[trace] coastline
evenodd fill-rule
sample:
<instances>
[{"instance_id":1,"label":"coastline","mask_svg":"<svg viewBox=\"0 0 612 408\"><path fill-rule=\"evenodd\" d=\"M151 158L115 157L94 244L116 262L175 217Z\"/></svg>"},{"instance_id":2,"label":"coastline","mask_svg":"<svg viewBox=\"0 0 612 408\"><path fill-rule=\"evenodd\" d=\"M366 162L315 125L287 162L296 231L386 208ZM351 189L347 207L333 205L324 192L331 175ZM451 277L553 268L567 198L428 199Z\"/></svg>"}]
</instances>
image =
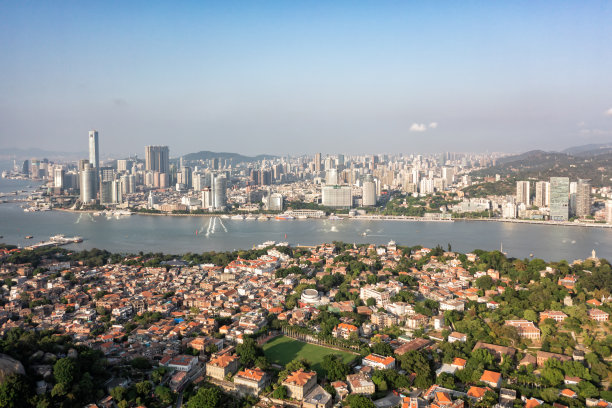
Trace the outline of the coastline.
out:
<instances>
[{"instance_id":1,"label":"coastline","mask_svg":"<svg viewBox=\"0 0 612 408\"><path fill-rule=\"evenodd\" d=\"M364 216L347 216L338 221L350 220L363 221L389 221L446 223L461 222L495 222L513 224L526 224L548 226L581 227L593 228L612 229L612 224L576 222L527 220L515 219L487 218L456 218L448 220L429 219L424 217L401 216L366 215ZM272 220L277 214L254 213L238 214L216 213L192 214L150 213L132 212L131 215L146 216L196 217L219 217L223 215L231 216L236 215L269 216ZM93 213L102 212L105 210L75 210L60 208L54 208L51 210L72 213ZM307 220L323 220L328 219L326 216L319 218L307 218ZM304 221L304 219L295 219L299 221ZM286 222L292 220L282 220Z\"/></svg>"}]
</instances>

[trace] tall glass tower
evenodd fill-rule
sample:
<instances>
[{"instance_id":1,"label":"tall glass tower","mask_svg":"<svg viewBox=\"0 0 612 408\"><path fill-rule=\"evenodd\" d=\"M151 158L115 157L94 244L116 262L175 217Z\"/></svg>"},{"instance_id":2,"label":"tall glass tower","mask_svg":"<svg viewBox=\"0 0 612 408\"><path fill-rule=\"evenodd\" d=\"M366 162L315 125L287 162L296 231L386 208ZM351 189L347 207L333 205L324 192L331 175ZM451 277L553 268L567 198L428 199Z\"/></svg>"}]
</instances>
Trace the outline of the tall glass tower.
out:
<instances>
[{"instance_id":1,"label":"tall glass tower","mask_svg":"<svg viewBox=\"0 0 612 408\"><path fill-rule=\"evenodd\" d=\"M89 162L93 168L99 169L99 152L98 137L98 133L95 129L89 132Z\"/></svg>"}]
</instances>

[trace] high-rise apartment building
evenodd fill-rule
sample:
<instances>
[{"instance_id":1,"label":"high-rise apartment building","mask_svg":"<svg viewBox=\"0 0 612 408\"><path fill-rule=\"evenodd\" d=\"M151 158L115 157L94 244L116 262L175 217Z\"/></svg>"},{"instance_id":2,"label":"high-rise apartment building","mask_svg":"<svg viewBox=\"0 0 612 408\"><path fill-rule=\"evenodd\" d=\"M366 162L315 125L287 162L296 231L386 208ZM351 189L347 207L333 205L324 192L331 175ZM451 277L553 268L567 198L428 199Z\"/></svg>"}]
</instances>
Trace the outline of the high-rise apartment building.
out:
<instances>
[{"instance_id":1,"label":"high-rise apartment building","mask_svg":"<svg viewBox=\"0 0 612 408\"><path fill-rule=\"evenodd\" d=\"M523 203L527 206L531 205L530 204L530 181L517 181L516 188L516 200L517 204Z\"/></svg>"},{"instance_id":2,"label":"high-rise apartment building","mask_svg":"<svg viewBox=\"0 0 612 408\"><path fill-rule=\"evenodd\" d=\"M322 168L321 153L317 153L315 154L314 165L314 171L317 173L321 172Z\"/></svg>"},{"instance_id":3,"label":"high-rise apartment building","mask_svg":"<svg viewBox=\"0 0 612 408\"><path fill-rule=\"evenodd\" d=\"M227 186L226 185L226 179L225 175L217 174L212 177L211 182L212 205L215 210L221 210L225 208L227 204L226 193Z\"/></svg>"},{"instance_id":4,"label":"high-rise apartment building","mask_svg":"<svg viewBox=\"0 0 612 408\"><path fill-rule=\"evenodd\" d=\"M352 192L350 186L331 185L322 187L322 205L325 206L337 208L352 208Z\"/></svg>"},{"instance_id":5,"label":"high-rise apartment building","mask_svg":"<svg viewBox=\"0 0 612 408\"><path fill-rule=\"evenodd\" d=\"M554 221L567 221L569 217L569 177L551 177L550 182L550 219Z\"/></svg>"},{"instance_id":6,"label":"high-rise apartment building","mask_svg":"<svg viewBox=\"0 0 612 408\"><path fill-rule=\"evenodd\" d=\"M99 148L98 133L95 129L89 132L89 162L91 166L97 169L99 168Z\"/></svg>"},{"instance_id":7,"label":"high-rise apartment building","mask_svg":"<svg viewBox=\"0 0 612 408\"><path fill-rule=\"evenodd\" d=\"M362 191L363 191L362 200L362 206L376 206L376 185L370 176L370 178L364 181Z\"/></svg>"},{"instance_id":8,"label":"high-rise apartment building","mask_svg":"<svg viewBox=\"0 0 612 408\"><path fill-rule=\"evenodd\" d=\"M550 202L550 183L545 181L540 181L535 183L535 196L534 205L538 207L544 207L549 206Z\"/></svg>"},{"instance_id":9,"label":"high-rise apartment building","mask_svg":"<svg viewBox=\"0 0 612 408\"><path fill-rule=\"evenodd\" d=\"M145 170L150 171L156 171L162 173L169 174L170 169L169 162L169 150L168 146L145 146Z\"/></svg>"},{"instance_id":10,"label":"high-rise apartment building","mask_svg":"<svg viewBox=\"0 0 612 408\"><path fill-rule=\"evenodd\" d=\"M586 217L590 215L591 203L590 193L591 191L590 180L583 179L579 179L577 184L576 199L576 217Z\"/></svg>"},{"instance_id":11,"label":"high-rise apartment building","mask_svg":"<svg viewBox=\"0 0 612 408\"><path fill-rule=\"evenodd\" d=\"M605 207L606 213L606 221L608 224L612 224L612 200L607 200L606 203Z\"/></svg>"}]
</instances>

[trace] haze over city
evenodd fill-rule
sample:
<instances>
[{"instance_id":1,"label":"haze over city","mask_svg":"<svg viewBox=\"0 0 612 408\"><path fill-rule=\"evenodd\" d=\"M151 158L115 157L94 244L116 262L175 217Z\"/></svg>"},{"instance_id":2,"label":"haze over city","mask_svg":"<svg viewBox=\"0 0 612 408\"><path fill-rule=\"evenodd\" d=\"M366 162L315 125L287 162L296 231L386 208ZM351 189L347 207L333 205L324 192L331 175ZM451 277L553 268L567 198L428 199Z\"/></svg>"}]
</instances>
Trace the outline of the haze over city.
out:
<instances>
[{"instance_id":1,"label":"haze over city","mask_svg":"<svg viewBox=\"0 0 612 408\"><path fill-rule=\"evenodd\" d=\"M591 2L439 3L413 2L285 2L215 4L191 2L179 4L65 2L61 4L5 2L0 5L0 42L3 73L0 77L0 148L40 148L58 151L83 151L83 139L89 129L98 129L103 136L101 150L113 155L142 154L142 145L169 144L174 156L204 149L249 154L311 154L317 151L352 153L373 152L497 151L518 152L534 149L555 150L578 144L609 142L612 138L612 90L611 3Z\"/></svg>"}]
</instances>

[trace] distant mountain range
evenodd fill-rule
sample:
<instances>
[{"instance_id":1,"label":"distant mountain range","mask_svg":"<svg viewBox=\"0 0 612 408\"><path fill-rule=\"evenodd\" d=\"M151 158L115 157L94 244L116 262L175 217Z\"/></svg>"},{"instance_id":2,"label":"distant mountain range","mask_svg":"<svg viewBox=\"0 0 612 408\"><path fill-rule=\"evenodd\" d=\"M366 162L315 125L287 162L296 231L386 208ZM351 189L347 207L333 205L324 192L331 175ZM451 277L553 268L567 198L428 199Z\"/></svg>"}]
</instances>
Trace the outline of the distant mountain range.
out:
<instances>
[{"instance_id":1,"label":"distant mountain range","mask_svg":"<svg viewBox=\"0 0 612 408\"><path fill-rule=\"evenodd\" d=\"M600 186L609 185L612 177L612 143L607 144L594 144L572 147L560 152L548 152L540 150L535 150L516 155L503 157L497 160L496 165L479 171L473 172L472 176L493 176L499 173L503 178L530 179L544 180L556 176L565 176L575 181L579 178L590 179L593 186Z\"/></svg>"},{"instance_id":2,"label":"distant mountain range","mask_svg":"<svg viewBox=\"0 0 612 408\"><path fill-rule=\"evenodd\" d=\"M274 159L278 157L273 155L268 155L246 156L240 154L234 153L222 152L200 151L201 152L187 154L182 156L184 161L190 162L191 161L203 161L210 160L214 158L218 158L221 160L228 160L234 163L246 163L272 159Z\"/></svg>"}]
</instances>

